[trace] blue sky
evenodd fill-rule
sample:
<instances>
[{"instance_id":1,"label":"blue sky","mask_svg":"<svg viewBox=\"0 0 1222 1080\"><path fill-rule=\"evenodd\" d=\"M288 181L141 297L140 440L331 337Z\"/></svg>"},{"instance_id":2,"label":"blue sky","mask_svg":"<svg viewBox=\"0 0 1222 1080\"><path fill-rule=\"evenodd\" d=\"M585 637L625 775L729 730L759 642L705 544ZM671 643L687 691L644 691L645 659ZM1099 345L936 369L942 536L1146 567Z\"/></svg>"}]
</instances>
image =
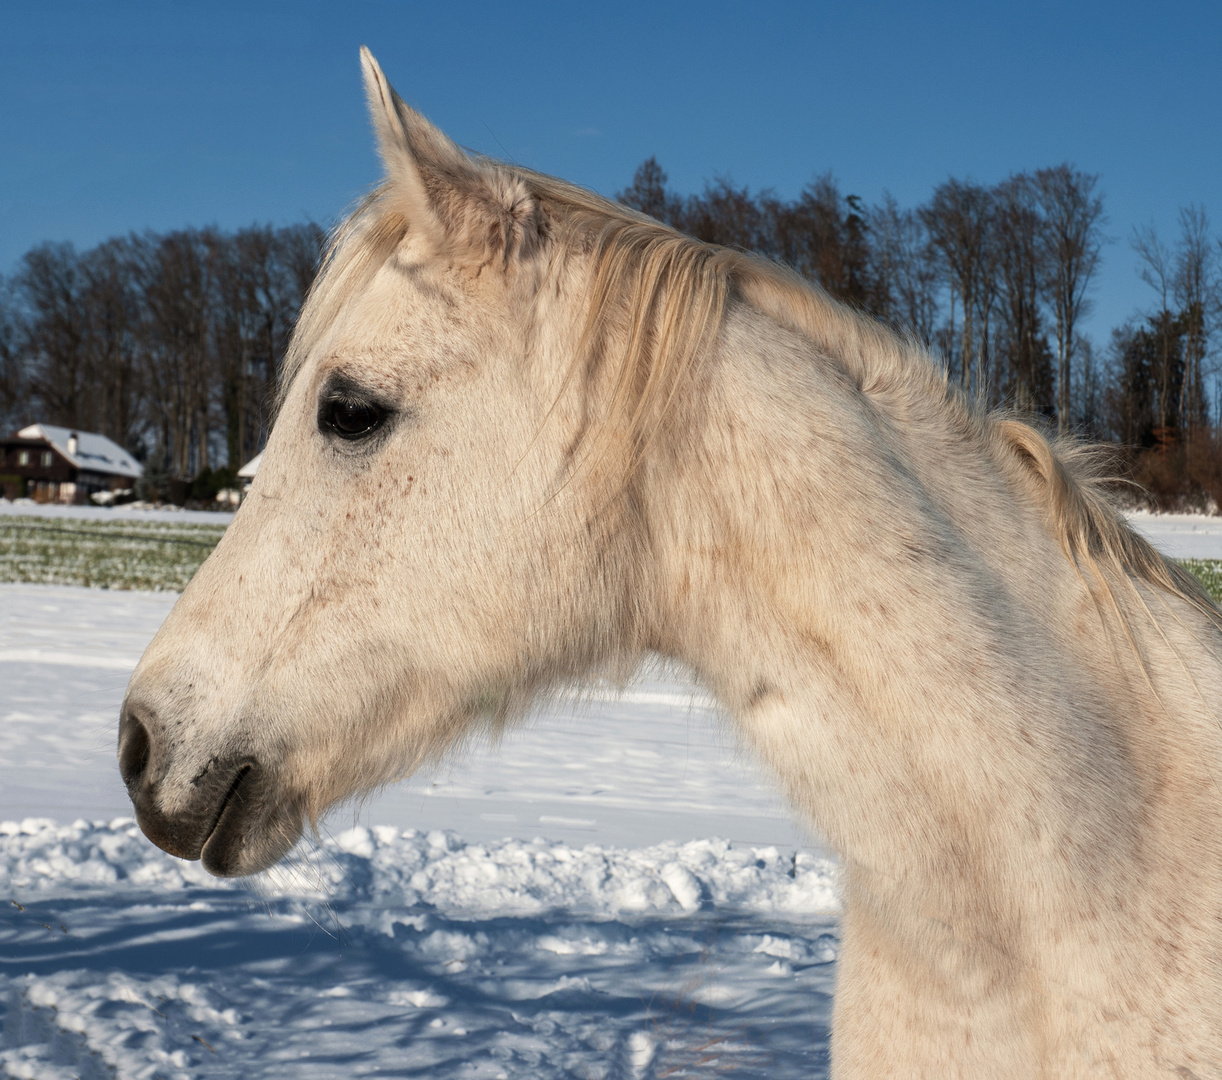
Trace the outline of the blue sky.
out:
<instances>
[{"instance_id":1,"label":"blue sky","mask_svg":"<svg viewBox=\"0 0 1222 1080\"><path fill-rule=\"evenodd\" d=\"M71 240L81 247L130 230L314 219L328 224L378 176L359 82L358 45L368 43L401 93L462 144L611 193L627 184L640 160L656 154L679 191L698 190L715 175L791 197L814 175L832 169L844 189L873 202L889 189L904 206L922 202L949 175L993 183L1013 171L1069 161L1102 177L1111 237L1089 327L1101 344L1110 328L1150 300L1126 241L1134 224L1152 223L1171 240L1179 205L1201 202L1222 223L1222 5L1215 3L827 3L423 4L378 0L244 4L0 0L0 274L13 271L22 252L42 240Z\"/></svg>"}]
</instances>

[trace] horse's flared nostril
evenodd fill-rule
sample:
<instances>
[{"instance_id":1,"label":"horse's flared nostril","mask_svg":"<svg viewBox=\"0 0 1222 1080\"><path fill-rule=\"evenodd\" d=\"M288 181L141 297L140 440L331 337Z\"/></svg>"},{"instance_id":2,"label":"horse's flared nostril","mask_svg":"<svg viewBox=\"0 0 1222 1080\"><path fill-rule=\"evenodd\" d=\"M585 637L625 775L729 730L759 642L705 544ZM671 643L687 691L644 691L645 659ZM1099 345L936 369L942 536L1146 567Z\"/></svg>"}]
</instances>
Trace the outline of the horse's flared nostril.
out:
<instances>
[{"instance_id":1,"label":"horse's flared nostril","mask_svg":"<svg viewBox=\"0 0 1222 1080\"><path fill-rule=\"evenodd\" d=\"M125 710L120 722L119 739L119 765L122 778L129 789L139 785L149 761L151 748L150 738L146 726L129 711Z\"/></svg>"}]
</instances>

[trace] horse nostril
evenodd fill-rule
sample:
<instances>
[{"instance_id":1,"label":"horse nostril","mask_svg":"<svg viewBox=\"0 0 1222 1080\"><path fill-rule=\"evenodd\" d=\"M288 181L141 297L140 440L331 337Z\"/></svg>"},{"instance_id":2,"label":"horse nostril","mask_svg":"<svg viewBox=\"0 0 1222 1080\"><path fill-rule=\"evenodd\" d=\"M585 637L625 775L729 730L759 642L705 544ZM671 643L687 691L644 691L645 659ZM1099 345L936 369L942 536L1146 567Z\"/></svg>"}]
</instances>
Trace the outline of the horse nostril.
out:
<instances>
[{"instance_id":1,"label":"horse nostril","mask_svg":"<svg viewBox=\"0 0 1222 1080\"><path fill-rule=\"evenodd\" d=\"M146 727L129 712L125 712L120 724L119 743L119 765L122 778L127 786L131 788L139 783L149 761L151 744Z\"/></svg>"}]
</instances>

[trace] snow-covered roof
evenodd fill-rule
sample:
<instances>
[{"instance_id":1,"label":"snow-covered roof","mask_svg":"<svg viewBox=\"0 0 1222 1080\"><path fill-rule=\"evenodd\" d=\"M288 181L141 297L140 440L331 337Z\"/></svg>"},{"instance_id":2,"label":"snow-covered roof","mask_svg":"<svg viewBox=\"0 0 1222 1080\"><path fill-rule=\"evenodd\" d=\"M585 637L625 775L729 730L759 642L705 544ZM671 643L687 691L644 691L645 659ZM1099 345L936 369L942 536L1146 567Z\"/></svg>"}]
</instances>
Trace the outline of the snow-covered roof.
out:
<instances>
[{"instance_id":1,"label":"snow-covered roof","mask_svg":"<svg viewBox=\"0 0 1222 1080\"><path fill-rule=\"evenodd\" d=\"M248 479L253 478L256 474L261 461L262 453L259 453L242 467L237 474L239 478Z\"/></svg>"},{"instance_id":2,"label":"snow-covered roof","mask_svg":"<svg viewBox=\"0 0 1222 1080\"><path fill-rule=\"evenodd\" d=\"M136 478L142 475L143 467L119 445L103 435L46 424L33 424L17 432L17 437L29 439L44 439L77 468L94 472ZM77 441L74 454L69 452L69 440L75 434Z\"/></svg>"}]
</instances>

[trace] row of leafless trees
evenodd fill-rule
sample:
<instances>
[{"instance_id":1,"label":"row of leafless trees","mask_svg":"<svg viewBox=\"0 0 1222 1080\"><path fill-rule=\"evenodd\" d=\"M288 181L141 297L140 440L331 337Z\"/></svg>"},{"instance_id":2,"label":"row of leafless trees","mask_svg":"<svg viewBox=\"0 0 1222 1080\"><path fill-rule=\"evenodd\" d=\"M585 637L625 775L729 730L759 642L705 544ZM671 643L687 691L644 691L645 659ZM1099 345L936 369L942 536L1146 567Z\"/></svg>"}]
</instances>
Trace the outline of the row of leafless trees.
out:
<instances>
[{"instance_id":1,"label":"row of leafless trees","mask_svg":"<svg viewBox=\"0 0 1222 1080\"><path fill-rule=\"evenodd\" d=\"M992 186L950 178L922 206L903 208L890 196L874 207L841 192L830 174L816 179L791 201L717 181L697 195L681 196L668 188L666 175L652 157L641 165L620 200L707 241L753 250L786 262L833 294L922 340L945 362L952 377L986 402L1041 415L1058 426L1161 455L1155 475L1183 474L1189 461L1222 460L1210 447L1220 442L1214 329L1222 313L1219 249L1203 210L1192 206L1180 214L1180 233L1170 245L1146 228L1131 237L1139 271L1152 288L1150 310L1115 331L1107 348L1096 348L1080 330L1105 241L1099 178L1065 165L1014 175ZM300 304L318 263L323 233L309 224L280 229L254 227L233 233L193 229L110 240L84 253L65 245L44 245L27 253L13 277L0 283L0 420L5 428L34 419L104 432L171 474L186 478L222 463L236 467L258 450L266 434L270 391Z\"/></svg>"},{"instance_id":2,"label":"row of leafless trees","mask_svg":"<svg viewBox=\"0 0 1222 1080\"><path fill-rule=\"evenodd\" d=\"M223 463L235 468L257 451L267 434L269 397L291 328L318 263L324 233L309 223L286 228L254 227L231 233L193 229L112 239L82 253L67 244L43 245L28 252L0 295L0 416L6 430L33 419L102 433L147 459L154 469L187 478Z\"/></svg>"},{"instance_id":3,"label":"row of leafless trees","mask_svg":"<svg viewBox=\"0 0 1222 1080\"><path fill-rule=\"evenodd\" d=\"M653 157L642 164L620 200L702 239L756 251L785 261L835 295L920 339L945 360L951 375L986 402L1044 415L1062 431L1074 430L1139 446L1189 439L1209 423L1210 333L1219 315L1218 247L1211 241L1205 211L1192 206L1181 213L1181 234L1174 246L1164 244L1151 229L1138 230L1131 239L1142 275L1156 290L1153 311L1117 331L1111 347L1101 356L1080 330L1105 242L1105 215L1098 177L1064 165L1014 175L991 187L953 178L938 186L924 205L903 209L890 196L874 207L841 192L830 174L816 179L790 202L765 191L754 195L722 179L685 198L668 189L666 175Z\"/></svg>"}]
</instances>

